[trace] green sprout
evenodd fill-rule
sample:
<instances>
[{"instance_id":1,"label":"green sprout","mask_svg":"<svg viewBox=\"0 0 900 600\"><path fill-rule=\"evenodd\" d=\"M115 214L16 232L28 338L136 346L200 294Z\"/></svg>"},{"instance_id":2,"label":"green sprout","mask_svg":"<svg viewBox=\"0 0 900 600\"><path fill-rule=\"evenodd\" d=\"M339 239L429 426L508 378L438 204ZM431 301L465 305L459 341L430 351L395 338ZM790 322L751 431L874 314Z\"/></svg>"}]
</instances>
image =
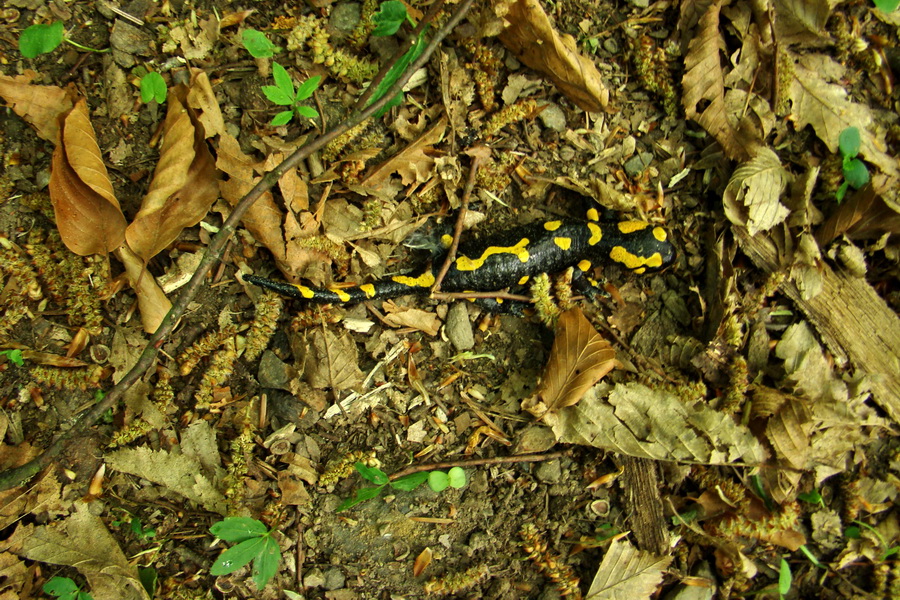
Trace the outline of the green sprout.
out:
<instances>
[{"instance_id":1,"label":"green sprout","mask_svg":"<svg viewBox=\"0 0 900 600\"><path fill-rule=\"evenodd\" d=\"M355 497L344 500L337 508L336 512L343 511L363 502L377 497L387 486L402 491L411 491L427 481L432 490L438 493L443 491L449 487L458 488L464 487L466 483L465 471L459 467L453 467L446 472L438 470L413 473L391 481L386 473L375 467L369 467L358 461L354 466L364 479L373 483L375 487L367 487L357 490Z\"/></svg>"},{"instance_id":2,"label":"green sprout","mask_svg":"<svg viewBox=\"0 0 900 600\"><path fill-rule=\"evenodd\" d=\"M881 556L882 562L900 551L900 546L889 546L887 542L881 534L873 527L859 520L852 521L859 526L849 526L844 531L845 537L853 539L859 539L861 535L860 527L866 528L873 533L878 540L884 550Z\"/></svg>"},{"instance_id":3,"label":"green sprout","mask_svg":"<svg viewBox=\"0 0 900 600\"><path fill-rule=\"evenodd\" d=\"M900 5L900 0L873 0L873 2L877 8L881 11L885 13L889 13L895 11Z\"/></svg>"},{"instance_id":4,"label":"green sprout","mask_svg":"<svg viewBox=\"0 0 900 600\"><path fill-rule=\"evenodd\" d=\"M281 559L280 547L271 534L274 530L268 530L263 523L255 519L244 517L228 517L212 525L209 531L219 539L238 543L224 552L217 558L210 570L210 575L217 576L230 574L253 561L252 578L258 589L262 590L275 574Z\"/></svg>"},{"instance_id":5,"label":"green sprout","mask_svg":"<svg viewBox=\"0 0 900 600\"><path fill-rule=\"evenodd\" d=\"M427 27L419 35L407 52L394 64L378 85L368 104L376 102L386 94L387 90L397 82L410 64L416 60L424 51L427 45L425 35ZM380 36L393 35L406 20L413 25L416 24L409 16L403 3L396 0L390 0L381 4L379 12L372 17L377 26L373 31L373 35ZM399 105L404 99L403 93L399 92L392 100L375 113L374 117L380 117L393 107Z\"/></svg>"},{"instance_id":6,"label":"green sprout","mask_svg":"<svg viewBox=\"0 0 900 600\"><path fill-rule=\"evenodd\" d=\"M287 106L291 108L275 115L271 122L272 126L279 126L288 123L295 114L302 117L315 118L320 114L313 108L300 105L302 101L308 99L320 84L321 76L314 76L302 83L295 91L293 81L285 69L278 63L274 61L272 71L276 86L263 86L262 91L270 101L280 106Z\"/></svg>"},{"instance_id":7,"label":"green sprout","mask_svg":"<svg viewBox=\"0 0 900 600\"><path fill-rule=\"evenodd\" d=\"M846 194L848 187L859 189L869 181L869 171L863 162L856 158L859 152L861 144L860 131L855 127L850 127L843 130L839 136L839 149L842 159L842 168L845 180L836 193L836 198L839 204Z\"/></svg>"},{"instance_id":8,"label":"green sprout","mask_svg":"<svg viewBox=\"0 0 900 600\"><path fill-rule=\"evenodd\" d=\"M783 558L781 559L778 582L778 589L779 597L783 599L790 591L792 583L792 574L788 562Z\"/></svg>"},{"instance_id":9,"label":"green sprout","mask_svg":"<svg viewBox=\"0 0 900 600\"><path fill-rule=\"evenodd\" d=\"M814 489L809 492L797 494L799 499L810 504L815 504L819 505L824 508L825 507L824 500L820 493Z\"/></svg>"},{"instance_id":10,"label":"green sprout","mask_svg":"<svg viewBox=\"0 0 900 600\"><path fill-rule=\"evenodd\" d=\"M64 41L82 50L92 52L107 52L108 49L100 50L81 45L65 36L63 21L56 21L50 24L35 24L22 31L19 38L19 48L22 55L26 58L34 58L39 55L52 52Z\"/></svg>"},{"instance_id":11,"label":"green sprout","mask_svg":"<svg viewBox=\"0 0 900 600\"><path fill-rule=\"evenodd\" d=\"M151 539L156 536L156 531L152 528L144 528L142 525L141 519L137 517L132 517L130 521L120 520L113 521L113 525L118 527L127 523L129 526L131 531L137 539L143 541Z\"/></svg>"},{"instance_id":12,"label":"green sprout","mask_svg":"<svg viewBox=\"0 0 900 600\"><path fill-rule=\"evenodd\" d=\"M60 600L94 600L91 594L82 590L71 578L55 576L45 583L42 588L45 593L60 598Z\"/></svg>"},{"instance_id":13,"label":"green sprout","mask_svg":"<svg viewBox=\"0 0 900 600\"><path fill-rule=\"evenodd\" d=\"M141 99L146 105L155 100L159 105L165 102L167 94L167 88L164 78L157 72L150 71L140 79Z\"/></svg>"},{"instance_id":14,"label":"green sprout","mask_svg":"<svg viewBox=\"0 0 900 600\"><path fill-rule=\"evenodd\" d=\"M242 32L242 43L246 50L255 58L271 58L275 53L280 52L281 48L275 45L260 31L253 29L247 29Z\"/></svg>"},{"instance_id":15,"label":"green sprout","mask_svg":"<svg viewBox=\"0 0 900 600\"><path fill-rule=\"evenodd\" d=\"M24 361L23 354L22 350L18 349L11 349L9 350L4 350L0 351L0 356L6 356L9 361L15 365L19 367L24 366Z\"/></svg>"}]
</instances>

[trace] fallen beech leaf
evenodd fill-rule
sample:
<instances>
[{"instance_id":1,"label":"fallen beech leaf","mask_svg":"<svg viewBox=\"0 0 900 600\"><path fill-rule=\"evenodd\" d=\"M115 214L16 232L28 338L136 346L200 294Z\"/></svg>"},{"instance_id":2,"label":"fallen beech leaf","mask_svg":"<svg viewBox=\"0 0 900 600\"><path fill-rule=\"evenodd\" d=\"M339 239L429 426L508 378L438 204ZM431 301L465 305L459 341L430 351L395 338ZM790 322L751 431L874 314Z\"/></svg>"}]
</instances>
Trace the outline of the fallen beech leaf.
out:
<instances>
[{"instance_id":1,"label":"fallen beech leaf","mask_svg":"<svg viewBox=\"0 0 900 600\"><path fill-rule=\"evenodd\" d=\"M131 251L126 244L115 250L116 257L124 264L129 282L136 294L141 315L142 324L145 331L150 334L154 333L171 307L171 303L157 283L155 279L146 269L143 260Z\"/></svg>"},{"instance_id":2,"label":"fallen beech leaf","mask_svg":"<svg viewBox=\"0 0 900 600\"><path fill-rule=\"evenodd\" d=\"M200 125L193 120L181 100L188 93L185 87L181 86L169 94L168 111L163 127L163 141L158 162L148 191L142 201L141 208L126 231L126 239L131 250L146 262L164 249L175 240L184 228L196 225L206 214L218 195L218 185L214 160L206 144Z\"/></svg>"},{"instance_id":3,"label":"fallen beech leaf","mask_svg":"<svg viewBox=\"0 0 900 600\"><path fill-rule=\"evenodd\" d=\"M613 369L615 365L615 352L607 341L600 336L578 307L565 312L560 316L555 340L536 395L522 403L522 408L539 417L558 412L562 408L576 404L593 385Z\"/></svg>"},{"instance_id":4,"label":"fallen beech leaf","mask_svg":"<svg viewBox=\"0 0 900 600\"><path fill-rule=\"evenodd\" d=\"M437 335L441 324L440 318L434 313L423 310L400 306L388 300L382 305L385 312L385 323L393 327L411 327L432 336Z\"/></svg>"},{"instance_id":5,"label":"fallen beech leaf","mask_svg":"<svg viewBox=\"0 0 900 600\"><path fill-rule=\"evenodd\" d=\"M74 105L73 93L69 90L53 86L33 85L29 84L36 76L35 71L27 70L24 75L13 77L0 75L0 95L14 111L18 115L35 128L38 136L59 145L60 117L70 111Z\"/></svg>"},{"instance_id":6,"label":"fallen beech leaf","mask_svg":"<svg viewBox=\"0 0 900 600\"><path fill-rule=\"evenodd\" d=\"M620 539L612 542L603 559L594 577L587 597L593 600L617 600L626 598L634 600L653 597L672 558L671 556L659 556L634 548L628 540Z\"/></svg>"},{"instance_id":7,"label":"fallen beech leaf","mask_svg":"<svg viewBox=\"0 0 900 600\"><path fill-rule=\"evenodd\" d=\"M790 211L780 200L791 178L789 173L782 167L780 159L772 150L761 146L755 156L738 167L733 173L723 195L723 203L727 216L732 223L747 227L751 236L763 231L767 231L785 220Z\"/></svg>"},{"instance_id":8,"label":"fallen beech leaf","mask_svg":"<svg viewBox=\"0 0 900 600\"><path fill-rule=\"evenodd\" d=\"M302 336L297 336L292 342L292 347L299 363L303 366L304 376L309 385L315 388L331 388L336 392L356 386L363 381L364 375L358 366L358 354L356 343L347 331L339 336L327 329L318 328Z\"/></svg>"},{"instance_id":9,"label":"fallen beech leaf","mask_svg":"<svg viewBox=\"0 0 900 600\"><path fill-rule=\"evenodd\" d=\"M191 80L186 102L189 107L197 111L197 119L203 127L205 139L225 133L224 119L208 78L205 72L194 67L191 71Z\"/></svg>"},{"instance_id":10,"label":"fallen beech leaf","mask_svg":"<svg viewBox=\"0 0 900 600\"><path fill-rule=\"evenodd\" d=\"M741 161L747 160L751 154L749 150L752 140L743 140L726 110L724 76L720 61L720 49L719 18L721 2L713 2L701 18L695 35L690 42L688 52L685 58L685 73L682 80L684 92L682 102L687 117L699 123L722 147L729 158ZM702 110L697 110L700 104L704 106Z\"/></svg>"},{"instance_id":11,"label":"fallen beech leaf","mask_svg":"<svg viewBox=\"0 0 900 600\"><path fill-rule=\"evenodd\" d=\"M427 181L433 175L435 160L425 152L434 150L433 146L441 140L446 129L447 123L446 117L442 117L435 125L398 153L380 165L376 167L366 176L361 185L374 191L384 186L391 174L396 173L400 174L403 185L421 184Z\"/></svg>"},{"instance_id":12,"label":"fallen beech leaf","mask_svg":"<svg viewBox=\"0 0 900 600\"><path fill-rule=\"evenodd\" d=\"M894 180L880 175L849 196L816 232L816 241L823 247L840 235L845 234L851 239L868 239L879 237L885 233L900 234L900 211L896 201L891 202L890 197L896 194L895 186L888 185Z\"/></svg>"},{"instance_id":13,"label":"fallen beech leaf","mask_svg":"<svg viewBox=\"0 0 900 600\"><path fill-rule=\"evenodd\" d=\"M560 35L554 28L538 0L519 0L509 6L505 19L511 24L498 36L502 43L525 64L549 77L559 90L583 110L597 113L608 106L609 92L604 86L599 73L591 60L579 53L574 38L568 35Z\"/></svg>"},{"instance_id":14,"label":"fallen beech leaf","mask_svg":"<svg viewBox=\"0 0 900 600\"><path fill-rule=\"evenodd\" d=\"M61 142L53 153L49 189L59 231L63 241L70 250L79 255L105 254L121 245L125 236L126 221L115 196L91 125L85 100L81 98L65 119L61 135Z\"/></svg>"}]
</instances>

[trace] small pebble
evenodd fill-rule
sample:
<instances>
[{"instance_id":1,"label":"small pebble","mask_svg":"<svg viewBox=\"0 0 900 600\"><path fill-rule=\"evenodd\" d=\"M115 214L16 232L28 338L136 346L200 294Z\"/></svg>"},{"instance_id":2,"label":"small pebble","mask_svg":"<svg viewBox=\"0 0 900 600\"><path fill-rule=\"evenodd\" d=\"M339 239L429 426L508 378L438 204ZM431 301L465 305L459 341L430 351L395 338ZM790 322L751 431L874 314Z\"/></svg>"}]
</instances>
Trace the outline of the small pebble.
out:
<instances>
[{"instance_id":1,"label":"small pebble","mask_svg":"<svg viewBox=\"0 0 900 600\"><path fill-rule=\"evenodd\" d=\"M539 115L539 118L543 124L544 127L555 131L561 132L566 129L566 122L565 115L561 107L556 104L549 103Z\"/></svg>"},{"instance_id":2,"label":"small pebble","mask_svg":"<svg viewBox=\"0 0 900 600\"><path fill-rule=\"evenodd\" d=\"M474 346L474 338L471 323L469 319L467 308L463 302L457 302L449 309L445 326L446 335L457 351L471 350Z\"/></svg>"}]
</instances>

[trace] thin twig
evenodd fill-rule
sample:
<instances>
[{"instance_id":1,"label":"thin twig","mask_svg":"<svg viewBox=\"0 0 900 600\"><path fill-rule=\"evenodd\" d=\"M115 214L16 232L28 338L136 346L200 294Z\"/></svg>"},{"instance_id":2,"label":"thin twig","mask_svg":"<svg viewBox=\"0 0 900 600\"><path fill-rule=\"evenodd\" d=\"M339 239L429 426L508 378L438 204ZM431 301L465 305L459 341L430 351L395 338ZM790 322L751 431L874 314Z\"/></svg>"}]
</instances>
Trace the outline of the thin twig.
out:
<instances>
[{"instance_id":1,"label":"thin twig","mask_svg":"<svg viewBox=\"0 0 900 600\"><path fill-rule=\"evenodd\" d=\"M486 465L519 463L528 462L540 462L562 457L567 455L569 451L559 451L543 454L530 454L502 457L456 461L452 461L417 465L406 468L389 476L389 480L393 481L401 477L418 472L452 468L457 466L462 468Z\"/></svg>"},{"instance_id":2,"label":"thin twig","mask_svg":"<svg viewBox=\"0 0 900 600\"><path fill-rule=\"evenodd\" d=\"M469 202L474 185L476 174L481 164L487 156L484 152L473 153L473 158L465 189L461 200L461 204L455 225L453 239L443 264L436 278L431 290L432 298L440 291L440 287L449 269L455 258L465 219Z\"/></svg>"},{"instance_id":3,"label":"thin twig","mask_svg":"<svg viewBox=\"0 0 900 600\"><path fill-rule=\"evenodd\" d=\"M354 113L332 130L302 146L268 173L235 205L232 213L212 240L191 280L187 283L134 365L117 384L111 388L103 399L86 412L76 417L67 430L57 435L46 450L36 458L20 466L0 473L0 491L21 485L50 464L53 459L58 456L75 433L80 433L92 425L121 399L125 391L138 381L153 364L160 348L203 285L207 275L213 266L220 258L227 243L234 234L240 220L253 203L265 192L273 187L285 173L338 136L373 115L398 94L414 72L426 64L440 43L462 19L471 7L475 0L463 0L454 14L442 28L438 30L421 56L409 66L405 72L383 97L360 112Z\"/></svg>"}]
</instances>

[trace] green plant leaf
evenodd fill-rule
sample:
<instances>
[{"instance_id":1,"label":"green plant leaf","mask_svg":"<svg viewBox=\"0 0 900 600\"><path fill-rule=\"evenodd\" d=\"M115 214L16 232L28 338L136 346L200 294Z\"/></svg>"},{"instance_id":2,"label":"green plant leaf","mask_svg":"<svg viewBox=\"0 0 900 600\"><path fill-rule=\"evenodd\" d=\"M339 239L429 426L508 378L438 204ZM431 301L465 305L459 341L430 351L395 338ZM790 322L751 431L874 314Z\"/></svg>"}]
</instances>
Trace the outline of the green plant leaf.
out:
<instances>
[{"instance_id":1,"label":"green plant leaf","mask_svg":"<svg viewBox=\"0 0 900 600\"><path fill-rule=\"evenodd\" d=\"M269 581L276 574L281 558L281 552L278 543L270 536L266 536L264 545L254 560L252 572L252 577L258 589L262 590Z\"/></svg>"},{"instance_id":2,"label":"green plant leaf","mask_svg":"<svg viewBox=\"0 0 900 600\"><path fill-rule=\"evenodd\" d=\"M154 597L156 592L158 576L156 569L152 567L138 567L138 578L150 598Z\"/></svg>"},{"instance_id":3,"label":"green plant leaf","mask_svg":"<svg viewBox=\"0 0 900 600\"><path fill-rule=\"evenodd\" d=\"M322 77L317 75L308 79L298 87L295 97L295 102L309 98L315 90L319 87Z\"/></svg>"},{"instance_id":4,"label":"green plant leaf","mask_svg":"<svg viewBox=\"0 0 900 600\"><path fill-rule=\"evenodd\" d=\"M0 356L6 356L8 360L17 366L24 366L24 360L22 350L18 349L12 349L0 351Z\"/></svg>"},{"instance_id":5,"label":"green plant leaf","mask_svg":"<svg viewBox=\"0 0 900 600\"><path fill-rule=\"evenodd\" d=\"M839 135L839 151L842 157L847 158L854 158L858 153L860 148L861 142L859 130L855 127L850 127L843 130Z\"/></svg>"},{"instance_id":6,"label":"green plant leaf","mask_svg":"<svg viewBox=\"0 0 900 600\"><path fill-rule=\"evenodd\" d=\"M62 43L64 35L64 26L62 21L57 21L51 24L37 24L29 27L22 31L19 40L19 48L22 55L26 58L33 58L41 54L52 52Z\"/></svg>"},{"instance_id":7,"label":"green plant leaf","mask_svg":"<svg viewBox=\"0 0 900 600\"><path fill-rule=\"evenodd\" d=\"M210 570L210 574L216 576L225 575L234 572L247 564L261 553L265 546L268 536L260 536L245 540L232 547L220 554Z\"/></svg>"},{"instance_id":8,"label":"green plant leaf","mask_svg":"<svg viewBox=\"0 0 900 600\"><path fill-rule=\"evenodd\" d=\"M270 123L273 126L279 126L287 124L294 117L294 113L291 109L286 111L282 111L275 115Z\"/></svg>"},{"instance_id":9,"label":"green plant leaf","mask_svg":"<svg viewBox=\"0 0 900 600\"><path fill-rule=\"evenodd\" d=\"M399 478L391 482L391 487L402 491L412 491L428 480L429 472L425 471L422 471Z\"/></svg>"},{"instance_id":10,"label":"green plant leaf","mask_svg":"<svg viewBox=\"0 0 900 600\"><path fill-rule=\"evenodd\" d=\"M448 472L448 481L450 486L457 489L464 487L466 484L466 472L460 467L452 467Z\"/></svg>"},{"instance_id":11,"label":"green plant leaf","mask_svg":"<svg viewBox=\"0 0 900 600\"><path fill-rule=\"evenodd\" d=\"M386 485L389 481L389 477L381 470L375 467L370 467L361 462L356 462L355 467L362 477L376 485Z\"/></svg>"},{"instance_id":12,"label":"green plant leaf","mask_svg":"<svg viewBox=\"0 0 900 600\"><path fill-rule=\"evenodd\" d=\"M885 13L889 13L895 11L900 5L900 0L873 0L876 7L881 11Z\"/></svg>"},{"instance_id":13,"label":"green plant leaf","mask_svg":"<svg viewBox=\"0 0 900 600\"><path fill-rule=\"evenodd\" d=\"M406 8L403 3L397 0L389 0L381 4L378 12L372 18L376 25L371 34L375 36L387 36L395 34L406 19L407 15Z\"/></svg>"},{"instance_id":14,"label":"green plant leaf","mask_svg":"<svg viewBox=\"0 0 900 600\"><path fill-rule=\"evenodd\" d=\"M93 596L89 593L84 591L79 591L77 595L77 600L94 600Z\"/></svg>"},{"instance_id":15,"label":"green plant leaf","mask_svg":"<svg viewBox=\"0 0 900 600\"><path fill-rule=\"evenodd\" d=\"M80 589L77 585L71 578L55 576L45 583L42 588L44 592L53 596L57 596L63 600L75 600Z\"/></svg>"},{"instance_id":16,"label":"green plant leaf","mask_svg":"<svg viewBox=\"0 0 900 600\"><path fill-rule=\"evenodd\" d=\"M861 532L859 526L848 526L844 531L844 536L851 539L859 539L861 536Z\"/></svg>"},{"instance_id":17,"label":"green plant leaf","mask_svg":"<svg viewBox=\"0 0 900 600\"><path fill-rule=\"evenodd\" d=\"M435 492L441 492L449 486L449 478L446 472L436 470L429 472L428 483L430 488Z\"/></svg>"},{"instance_id":18,"label":"green plant leaf","mask_svg":"<svg viewBox=\"0 0 900 600\"><path fill-rule=\"evenodd\" d=\"M273 76L276 86L281 89L289 100L288 104L292 104L295 97L295 93L293 81L286 69L277 62L273 62L272 71Z\"/></svg>"},{"instance_id":19,"label":"green plant leaf","mask_svg":"<svg viewBox=\"0 0 900 600\"><path fill-rule=\"evenodd\" d=\"M140 81L141 98L144 103L149 103L154 100L160 104L165 102L167 94L167 88L164 78L157 72L148 72Z\"/></svg>"},{"instance_id":20,"label":"green plant leaf","mask_svg":"<svg viewBox=\"0 0 900 600\"><path fill-rule=\"evenodd\" d=\"M854 189L858 189L865 185L869 180L869 173L867 168L863 162L855 158L848 161L844 160L843 171L846 182Z\"/></svg>"},{"instance_id":21,"label":"green plant leaf","mask_svg":"<svg viewBox=\"0 0 900 600\"><path fill-rule=\"evenodd\" d=\"M268 58L273 56L280 48L276 46L260 31L253 29L247 29L242 32L242 41L243 45L250 55L256 58Z\"/></svg>"},{"instance_id":22,"label":"green plant leaf","mask_svg":"<svg viewBox=\"0 0 900 600\"><path fill-rule=\"evenodd\" d=\"M426 46L424 35L427 29L421 32L416 41L404 55L395 63L382 80L371 97L369 104L377 101L385 95L390 87L400 79L407 67L421 55ZM393 98L381 109L375 113L374 117L381 117L391 108L400 104L403 99L402 91Z\"/></svg>"},{"instance_id":23,"label":"green plant leaf","mask_svg":"<svg viewBox=\"0 0 900 600\"><path fill-rule=\"evenodd\" d=\"M216 537L229 542L239 542L252 538L262 536L267 534L268 530L264 524L258 520L246 517L228 517L210 526L210 532Z\"/></svg>"},{"instance_id":24,"label":"green plant leaf","mask_svg":"<svg viewBox=\"0 0 900 600\"><path fill-rule=\"evenodd\" d=\"M840 204L845 196L847 191L849 188L849 183L845 180L841 185L837 191L835 195L838 204Z\"/></svg>"},{"instance_id":25,"label":"green plant leaf","mask_svg":"<svg viewBox=\"0 0 900 600\"><path fill-rule=\"evenodd\" d=\"M824 505L823 499L821 495L817 490L814 489L809 492L798 494L798 498L803 501L811 504L815 504Z\"/></svg>"},{"instance_id":26,"label":"green plant leaf","mask_svg":"<svg viewBox=\"0 0 900 600\"><path fill-rule=\"evenodd\" d=\"M293 104L293 97L288 95L285 91L278 87L274 86L262 86L261 89L268 100L277 105L284 106L289 106Z\"/></svg>"},{"instance_id":27,"label":"green plant leaf","mask_svg":"<svg viewBox=\"0 0 900 600\"><path fill-rule=\"evenodd\" d=\"M783 558L781 559L778 583L778 591L782 596L788 594L791 588L792 582L792 574L788 562Z\"/></svg>"},{"instance_id":28,"label":"green plant leaf","mask_svg":"<svg viewBox=\"0 0 900 600\"><path fill-rule=\"evenodd\" d=\"M384 487L384 485L373 487L368 487L357 490L356 495L354 498L345 499L337 508L335 512L340 512L348 509L356 505L376 497L379 495Z\"/></svg>"},{"instance_id":29,"label":"green plant leaf","mask_svg":"<svg viewBox=\"0 0 900 600\"><path fill-rule=\"evenodd\" d=\"M313 108L305 106L297 106L296 109L297 113L304 117L311 118L315 118L319 116L319 114L317 110Z\"/></svg>"}]
</instances>

